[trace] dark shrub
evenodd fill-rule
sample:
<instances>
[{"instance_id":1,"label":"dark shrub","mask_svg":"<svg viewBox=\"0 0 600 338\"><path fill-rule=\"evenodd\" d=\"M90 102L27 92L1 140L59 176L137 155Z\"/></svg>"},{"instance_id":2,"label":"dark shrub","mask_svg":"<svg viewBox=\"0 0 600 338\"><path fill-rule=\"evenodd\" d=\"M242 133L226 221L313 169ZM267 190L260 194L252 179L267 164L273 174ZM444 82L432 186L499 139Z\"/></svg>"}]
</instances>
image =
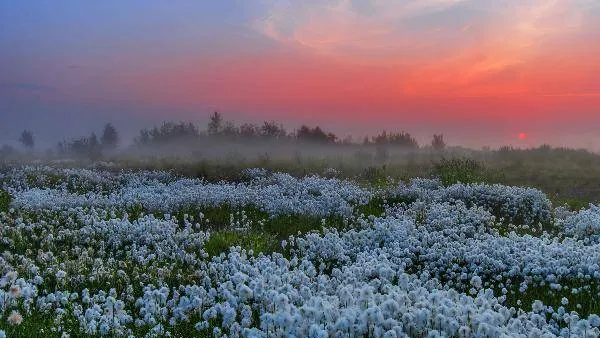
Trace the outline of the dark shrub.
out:
<instances>
[{"instance_id":1,"label":"dark shrub","mask_svg":"<svg viewBox=\"0 0 600 338\"><path fill-rule=\"evenodd\" d=\"M435 164L435 173L440 179L442 183L446 186L458 183L476 183L484 181L484 168L482 164L475 160L467 158L459 158L447 159L443 158L440 162Z\"/></svg>"},{"instance_id":2,"label":"dark shrub","mask_svg":"<svg viewBox=\"0 0 600 338\"><path fill-rule=\"evenodd\" d=\"M11 201L12 201L12 197L7 191L0 189L0 212L7 212L9 209Z\"/></svg>"}]
</instances>

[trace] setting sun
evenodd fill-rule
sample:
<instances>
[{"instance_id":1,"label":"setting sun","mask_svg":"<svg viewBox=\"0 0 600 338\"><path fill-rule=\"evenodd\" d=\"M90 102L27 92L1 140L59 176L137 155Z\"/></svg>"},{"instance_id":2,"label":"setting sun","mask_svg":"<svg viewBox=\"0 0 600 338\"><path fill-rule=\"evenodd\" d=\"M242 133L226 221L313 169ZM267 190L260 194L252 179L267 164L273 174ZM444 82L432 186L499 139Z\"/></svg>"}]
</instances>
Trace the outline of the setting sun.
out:
<instances>
[{"instance_id":1,"label":"setting sun","mask_svg":"<svg viewBox=\"0 0 600 338\"><path fill-rule=\"evenodd\" d=\"M519 140L523 140L527 139L527 134L523 132L520 132L518 135Z\"/></svg>"}]
</instances>

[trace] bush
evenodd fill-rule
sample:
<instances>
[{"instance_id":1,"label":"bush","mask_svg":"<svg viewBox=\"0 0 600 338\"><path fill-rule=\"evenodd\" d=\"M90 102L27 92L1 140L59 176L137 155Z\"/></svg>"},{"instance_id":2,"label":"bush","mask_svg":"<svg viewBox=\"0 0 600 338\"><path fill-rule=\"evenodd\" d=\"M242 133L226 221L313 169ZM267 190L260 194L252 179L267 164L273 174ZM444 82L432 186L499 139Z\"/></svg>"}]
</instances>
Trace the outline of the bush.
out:
<instances>
[{"instance_id":1,"label":"bush","mask_svg":"<svg viewBox=\"0 0 600 338\"><path fill-rule=\"evenodd\" d=\"M12 197L7 191L0 189L0 212L7 212L9 209L11 201L12 201Z\"/></svg>"},{"instance_id":2,"label":"bush","mask_svg":"<svg viewBox=\"0 0 600 338\"><path fill-rule=\"evenodd\" d=\"M388 192L390 198L403 201L419 200L431 203L447 203L459 201L469 207L477 206L482 207L498 218L503 218L505 222L511 222L515 224L521 224L533 225L539 222L547 224L551 221L552 211L552 203L542 191L532 188L513 187L496 184L492 185L486 184L454 184L446 187L442 187L440 180L418 179L412 179L409 185L401 184Z\"/></svg>"},{"instance_id":3,"label":"bush","mask_svg":"<svg viewBox=\"0 0 600 338\"><path fill-rule=\"evenodd\" d=\"M593 243L600 243L600 206L590 204L588 209L584 209L567 217L565 220L561 222L566 234L585 241Z\"/></svg>"},{"instance_id":4,"label":"bush","mask_svg":"<svg viewBox=\"0 0 600 338\"><path fill-rule=\"evenodd\" d=\"M475 160L467 158L459 158L447 159L443 158L439 163L435 164L435 173L440 179L443 185L447 186L458 183L479 183L483 181L484 177L484 168L482 164Z\"/></svg>"}]
</instances>

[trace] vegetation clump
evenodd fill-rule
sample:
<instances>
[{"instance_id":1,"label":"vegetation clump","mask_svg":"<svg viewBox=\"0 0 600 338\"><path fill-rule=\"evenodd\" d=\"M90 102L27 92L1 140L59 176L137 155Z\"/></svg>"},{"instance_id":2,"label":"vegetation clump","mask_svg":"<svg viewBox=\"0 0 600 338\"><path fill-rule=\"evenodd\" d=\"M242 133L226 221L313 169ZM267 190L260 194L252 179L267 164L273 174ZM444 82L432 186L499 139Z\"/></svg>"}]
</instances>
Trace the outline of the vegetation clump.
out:
<instances>
[{"instance_id":1,"label":"vegetation clump","mask_svg":"<svg viewBox=\"0 0 600 338\"><path fill-rule=\"evenodd\" d=\"M0 212L6 212L8 211L12 200L12 196L6 191L2 189L0 189Z\"/></svg>"},{"instance_id":2,"label":"vegetation clump","mask_svg":"<svg viewBox=\"0 0 600 338\"><path fill-rule=\"evenodd\" d=\"M464 157L466 158L443 158L434 166L435 173L440 179L442 183L446 186L458 183L468 184L471 183L479 183L483 181L485 177L485 170L483 165L479 162L473 159Z\"/></svg>"}]
</instances>

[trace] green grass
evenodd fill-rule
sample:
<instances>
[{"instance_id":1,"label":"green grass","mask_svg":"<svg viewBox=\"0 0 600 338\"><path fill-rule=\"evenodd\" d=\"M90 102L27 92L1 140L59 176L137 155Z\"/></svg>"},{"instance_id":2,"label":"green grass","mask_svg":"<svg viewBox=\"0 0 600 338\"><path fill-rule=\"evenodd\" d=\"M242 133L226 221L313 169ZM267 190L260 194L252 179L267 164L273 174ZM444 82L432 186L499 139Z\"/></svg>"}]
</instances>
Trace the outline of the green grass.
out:
<instances>
[{"instance_id":1,"label":"green grass","mask_svg":"<svg viewBox=\"0 0 600 338\"><path fill-rule=\"evenodd\" d=\"M239 246L247 251L252 250L254 254L263 253L270 253L278 250L277 241L273 235L253 230L243 232L231 230L225 230L212 233L209 240L205 243L204 250L211 256L217 256L222 253L226 253L232 246Z\"/></svg>"},{"instance_id":2,"label":"green grass","mask_svg":"<svg viewBox=\"0 0 600 338\"><path fill-rule=\"evenodd\" d=\"M585 208L588 208L590 203L589 201L574 199L576 198L570 198L563 200L564 203L569 209L574 211L578 211Z\"/></svg>"},{"instance_id":3,"label":"green grass","mask_svg":"<svg viewBox=\"0 0 600 338\"><path fill-rule=\"evenodd\" d=\"M12 199L12 197L7 191L0 189L0 212L8 212Z\"/></svg>"},{"instance_id":4,"label":"green grass","mask_svg":"<svg viewBox=\"0 0 600 338\"><path fill-rule=\"evenodd\" d=\"M524 292L519 292L519 285L521 281L514 281L506 296L505 306L520 308L526 311L531 311L534 300L540 300L547 306L551 306L555 309L562 306L568 311L577 311L580 317L584 318L592 314L600 314L600 304L597 300L599 296L600 288L600 283L593 279L588 281L574 280L563 280L558 283L568 288L559 290L553 290L548 283L541 285L537 283L530 283ZM561 301L564 296L570 302L566 305L561 305ZM571 293L574 288L582 290L576 294ZM503 295L498 288L494 292L498 296ZM580 304L580 308L576 307Z\"/></svg>"},{"instance_id":5,"label":"green grass","mask_svg":"<svg viewBox=\"0 0 600 338\"><path fill-rule=\"evenodd\" d=\"M223 226L210 226L213 231L209 240L205 246L207 252L211 257L227 251L232 246L239 246L247 250L253 249L255 255L261 252L265 254L282 251L281 242L288 239L291 236L295 236L315 231L320 232L326 227L332 227L340 229L350 226L345 223L342 217L336 216L331 216L323 218L303 215L291 214L278 215L271 217L253 208L249 207L243 209L249 220L252 220L252 225L247 229L239 231L232 228L225 224L224 213L218 209L213 209L205 214L212 222L215 220L223 222ZM230 216L227 212L227 223Z\"/></svg>"},{"instance_id":6,"label":"green grass","mask_svg":"<svg viewBox=\"0 0 600 338\"><path fill-rule=\"evenodd\" d=\"M14 338L45 337L61 337L61 334L57 332L53 332L49 329L53 326L55 316L49 313L47 314L36 312L24 315L24 321L19 325L13 325L7 322L6 317L8 317L9 313L0 321L0 329L3 329L8 337Z\"/></svg>"},{"instance_id":7,"label":"green grass","mask_svg":"<svg viewBox=\"0 0 600 338\"><path fill-rule=\"evenodd\" d=\"M69 316L63 317L59 326L63 330L58 330L54 320L57 317L52 313L43 313L36 311L26 315L23 321L20 325L14 325L10 324L4 320L0 321L0 329L4 330L7 336L11 338L24 338L39 337L62 338L62 332L68 333L71 338L86 338L99 337L99 334L93 335L80 331L79 324L76 318ZM202 321L200 314L191 317L189 322L180 322L172 326L163 323L165 330L170 332L172 338L187 338L191 337L204 338L213 338L212 328L199 331L195 329L195 323ZM132 326L131 328L135 337L144 337L151 328L147 325L139 327ZM115 337L117 336L114 332L110 332L104 337ZM212 326L220 327L216 320L211 320Z\"/></svg>"},{"instance_id":8,"label":"green grass","mask_svg":"<svg viewBox=\"0 0 600 338\"><path fill-rule=\"evenodd\" d=\"M507 236L513 232L520 236L529 235L538 237L546 233L554 236L559 235L561 229L553 224L549 223L542 223L537 225L527 226L523 226L511 224L495 223L491 226L497 230L499 235L503 236Z\"/></svg>"}]
</instances>

